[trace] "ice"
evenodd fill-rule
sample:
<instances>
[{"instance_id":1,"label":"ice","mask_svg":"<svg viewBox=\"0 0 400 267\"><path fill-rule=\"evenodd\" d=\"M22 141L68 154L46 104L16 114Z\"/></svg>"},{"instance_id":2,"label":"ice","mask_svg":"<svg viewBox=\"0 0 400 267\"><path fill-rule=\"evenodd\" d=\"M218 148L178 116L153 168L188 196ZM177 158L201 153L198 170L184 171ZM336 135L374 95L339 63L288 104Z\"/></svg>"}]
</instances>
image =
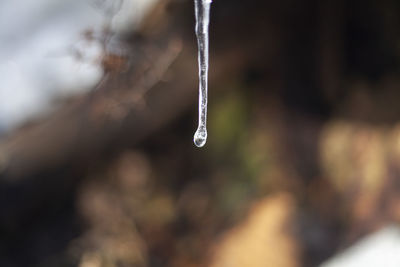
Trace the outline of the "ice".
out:
<instances>
[{"instance_id":1,"label":"ice","mask_svg":"<svg viewBox=\"0 0 400 267\"><path fill-rule=\"evenodd\" d=\"M194 135L194 144L198 147L202 147L205 145L207 138L207 130L206 126L207 114L208 90L209 48L209 28L210 12L211 0L195 0L195 9L196 27L195 29L197 38L198 46L198 54L199 76L199 112L198 127L196 132Z\"/></svg>"}]
</instances>

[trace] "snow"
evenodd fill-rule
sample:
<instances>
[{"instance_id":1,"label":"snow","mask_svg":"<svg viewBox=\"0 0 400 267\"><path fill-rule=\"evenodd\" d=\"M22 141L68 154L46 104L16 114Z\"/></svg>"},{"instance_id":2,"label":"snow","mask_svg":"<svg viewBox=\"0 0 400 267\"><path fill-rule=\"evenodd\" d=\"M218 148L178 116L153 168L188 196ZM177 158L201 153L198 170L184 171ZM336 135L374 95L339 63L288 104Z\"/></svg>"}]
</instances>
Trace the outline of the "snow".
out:
<instances>
[{"instance_id":1,"label":"snow","mask_svg":"<svg viewBox=\"0 0 400 267\"><path fill-rule=\"evenodd\" d=\"M96 5L96 1L101 1L103 5L110 5L110 0L16 0L14 1L0 1L0 132L6 132L11 130L26 121L49 111L53 105L55 99L83 93L91 89L101 78L103 74L101 67L97 62L102 52L100 45L95 42L85 42L82 33L89 28L98 31L108 22L112 21L111 28L118 32L130 31L135 28L149 9L158 0L125 0L120 10L113 18ZM77 58L71 51L78 48L85 56L84 60Z\"/></svg>"},{"instance_id":2,"label":"snow","mask_svg":"<svg viewBox=\"0 0 400 267\"><path fill-rule=\"evenodd\" d=\"M321 265L319 267L394 267L400 267L400 228L394 225L392 226L388 226L381 230L366 237L354 245Z\"/></svg>"}]
</instances>

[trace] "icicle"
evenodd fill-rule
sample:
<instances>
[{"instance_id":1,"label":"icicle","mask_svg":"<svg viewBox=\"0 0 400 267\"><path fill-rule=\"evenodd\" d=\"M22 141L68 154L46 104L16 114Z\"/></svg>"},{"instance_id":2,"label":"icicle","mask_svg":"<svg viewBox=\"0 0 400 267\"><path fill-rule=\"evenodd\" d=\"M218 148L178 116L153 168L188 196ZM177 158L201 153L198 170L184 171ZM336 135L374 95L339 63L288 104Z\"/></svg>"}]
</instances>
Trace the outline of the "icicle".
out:
<instances>
[{"instance_id":1,"label":"icicle","mask_svg":"<svg viewBox=\"0 0 400 267\"><path fill-rule=\"evenodd\" d=\"M197 38L198 46L198 53L199 75L199 118L197 131L194 135L194 143L197 147L201 147L205 145L207 138L206 120L207 118L208 79L209 35L209 24L210 10L211 0L194 0L195 4L196 30L195 28Z\"/></svg>"}]
</instances>

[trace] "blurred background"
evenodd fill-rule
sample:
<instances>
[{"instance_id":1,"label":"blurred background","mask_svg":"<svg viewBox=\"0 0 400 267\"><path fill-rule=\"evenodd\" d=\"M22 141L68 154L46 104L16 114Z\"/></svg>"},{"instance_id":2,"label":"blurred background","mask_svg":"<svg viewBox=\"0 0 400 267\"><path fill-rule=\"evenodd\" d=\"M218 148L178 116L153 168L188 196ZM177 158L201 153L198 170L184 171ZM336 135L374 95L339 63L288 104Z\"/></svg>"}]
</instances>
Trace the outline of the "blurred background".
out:
<instances>
[{"instance_id":1,"label":"blurred background","mask_svg":"<svg viewBox=\"0 0 400 267\"><path fill-rule=\"evenodd\" d=\"M208 142L202 150L195 147L192 140L197 124L198 71L193 0L19 0L0 2L0 266L166 267L264 267L339 267L400 266L400 90L400 1L344 0L269 1L214 0L211 9Z\"/></svg>"}]
</instances>

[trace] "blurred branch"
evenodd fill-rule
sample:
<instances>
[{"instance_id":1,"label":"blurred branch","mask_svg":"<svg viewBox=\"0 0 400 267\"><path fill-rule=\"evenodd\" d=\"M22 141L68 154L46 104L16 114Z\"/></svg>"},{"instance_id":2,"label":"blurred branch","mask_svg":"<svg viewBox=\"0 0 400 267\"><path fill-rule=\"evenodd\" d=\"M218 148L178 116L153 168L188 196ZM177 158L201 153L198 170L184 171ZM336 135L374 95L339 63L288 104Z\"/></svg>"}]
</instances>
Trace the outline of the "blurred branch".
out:
<instances>
[{"instance_id":1,"label":"blurred branch","mask_svg":"<svg viewBox=\"0 0 400 267\"><path fill-rule=\"evenodd\" d=\"M176 115L181 112L188 102L187 98L191 93L179 86L168 86L160 90L156 90L153 94L148 94L150 90L155 88L171 65L176 59L182 48L181 42L174 37L164 41L167 45L165 49L151 49L153 62L151 64L144 55L124 72L109 74L105 80L101 82L97 90L90 95L73 100L58 111L49 117L18 130L1 143L1 150L6 162L6 168L2 178L10 180L17 180L37 172L44 168L51 168L63 163L79 155L90 153L107 145L108 141L122 134L118 124L125 123L132 143L138 142L153 132ZM147 105L143 107L143 101L146 101ZM174 94L174 98L167 97ZM158 103L155 106L149 103ZM144 44L151 47L155 45ZM180 105L177 102L186 104Z\"/></svg>"}]
</instances>

